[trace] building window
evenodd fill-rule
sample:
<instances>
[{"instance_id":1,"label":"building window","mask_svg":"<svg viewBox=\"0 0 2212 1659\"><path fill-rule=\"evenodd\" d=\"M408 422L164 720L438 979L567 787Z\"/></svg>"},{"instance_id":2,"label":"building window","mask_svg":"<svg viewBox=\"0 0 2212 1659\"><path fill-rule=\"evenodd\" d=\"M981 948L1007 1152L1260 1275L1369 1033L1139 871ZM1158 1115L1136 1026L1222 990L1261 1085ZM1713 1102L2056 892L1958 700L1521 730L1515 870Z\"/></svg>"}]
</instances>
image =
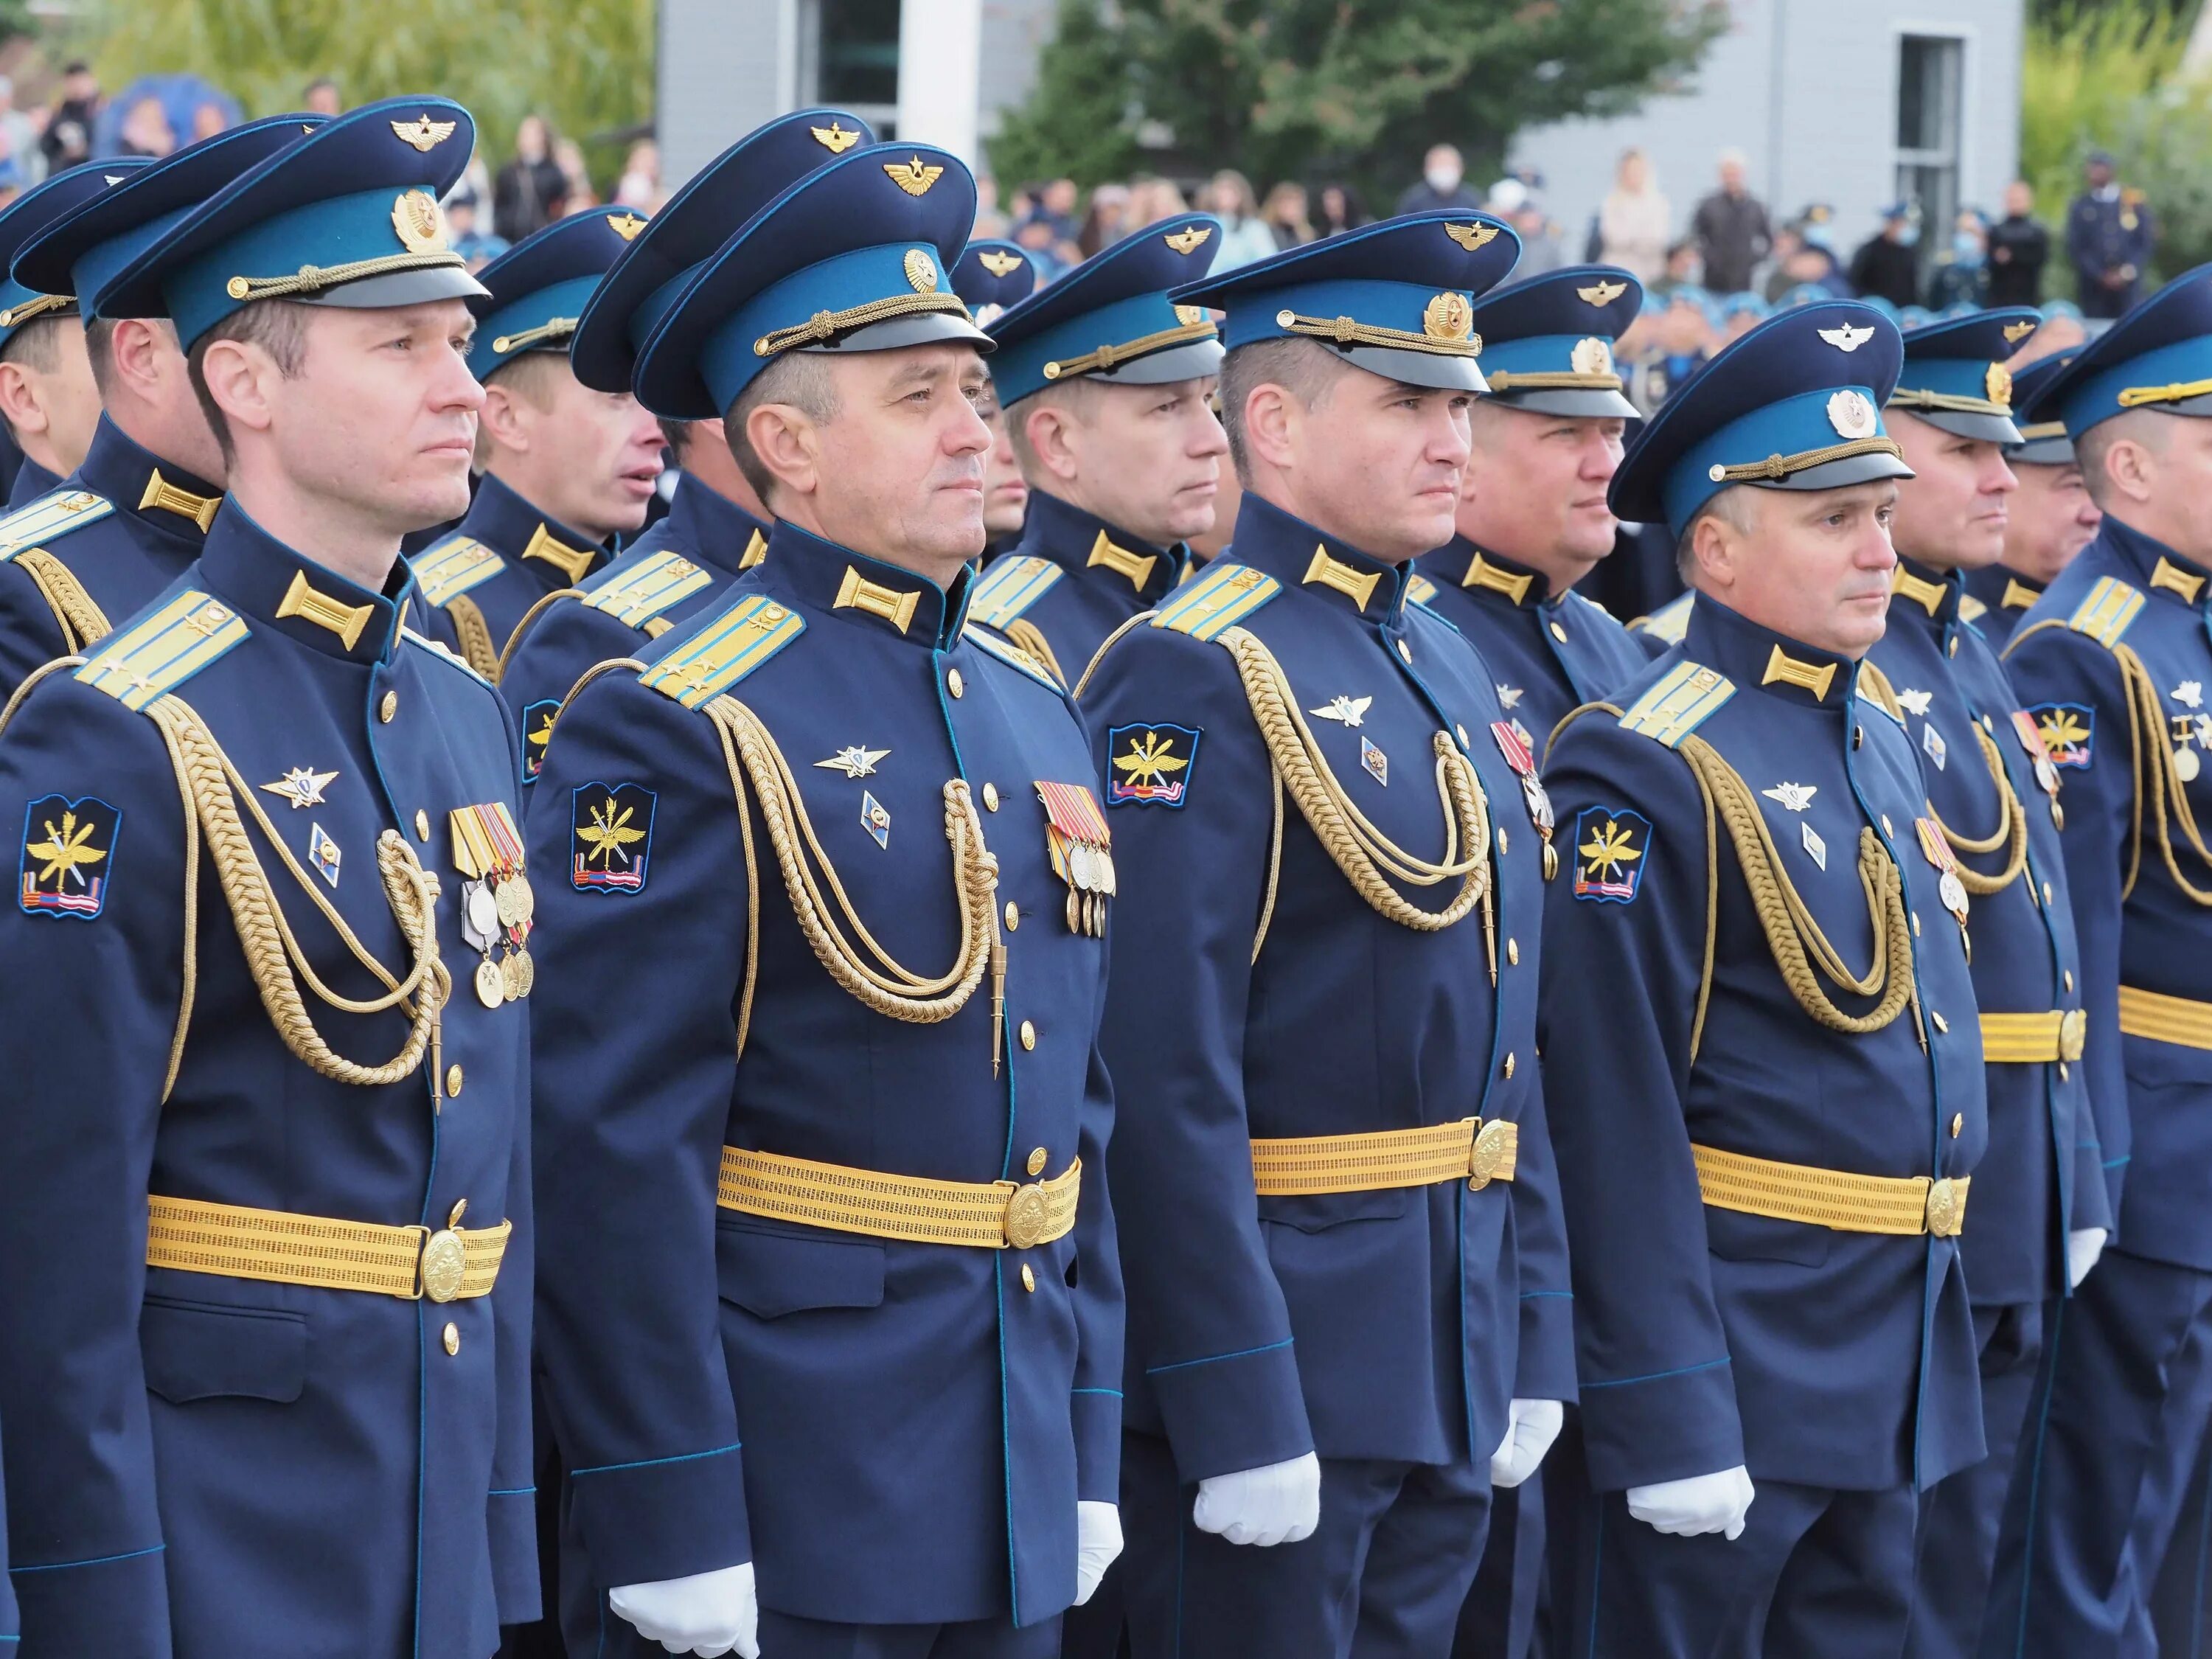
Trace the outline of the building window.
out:
<instances>
[{"instance_id":1,"label":"building window","mask_svg":"<svg viewBox=\"0 0 2212 1659\"><path fill-rule=\"evenodd\" d=\"M1949 247L1952 225L1959 209L1965 44L1958 38L1907 34L1899 37L1897 112L1897 198L1917 207L1922 231L1920 267L1923 280L1930 257Z\"/></svg>"},{"instance_id":2,"label":"building window","mask_svg":"<svg viewBox=\"0 0 2212 1659\"><path fill-rule=\"evenodd\" d=\"M801 102L844 107L870 122L883 137L892 137L898 98L901 0L801 0L799 37L799 88Z\"/></svg>"}]
</instances>

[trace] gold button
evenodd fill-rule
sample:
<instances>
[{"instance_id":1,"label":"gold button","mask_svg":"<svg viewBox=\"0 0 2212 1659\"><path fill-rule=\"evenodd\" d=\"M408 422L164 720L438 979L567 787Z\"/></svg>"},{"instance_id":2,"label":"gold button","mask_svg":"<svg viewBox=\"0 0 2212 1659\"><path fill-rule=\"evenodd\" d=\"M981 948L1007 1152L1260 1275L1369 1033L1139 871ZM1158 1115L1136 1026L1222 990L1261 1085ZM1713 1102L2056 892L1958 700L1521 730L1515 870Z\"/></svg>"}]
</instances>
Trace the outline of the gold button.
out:
<instances>
[{"instance_id":1,"label":"gold button","mask_svg":"<svg viewBox=\"0 0 2212 1659\"><path fill-rule=\"evenodd\" d=\"M2069 969L2063 972L2063 982L2064 990L2070 994L2074 988L2074 977L2072 972Z\"/></svg>"},{"instance_id":2,"label":"gold button","mask_svg":"<svg viewBox=\"0 0 2212 1659\"><path fill-rule=\"evenodd\" d=\"M1963 1114L1954 1114L1950 1125L1950 1133L1952 1138L1956 1139L1962 1135L1964 1122Z\"/></svg>"},{"instance_id":3,"label":"gold button","mask_svg":"<svg viewBox=\"0 0 2212 1659\"><path fill-rule=\"evenodd\" d=\"M446 1079L446 1092L448 1097L456 1097L462 1091L465 1079L463 1067L457 1063L448 1066Z\"/></svg>"},{"instance_id":4,"label":"gold button","mask_svg":"<svg viewBox=\"0 0 2212 1659\"><path fill-rule=\"evenodd\" d=\"M1509 964L1518 965L1519 956L1516 940L1508 938L1507 954Z\"/></svg>"},{"instance_id":5,"label":"gold button","mask_svg":"<svg viewBox=\"0 0 2212 1659\"><path fill-rule=\"evenodd\" d=\"M1033 1293L1036 1289L1036 1279L1031 1267L1024 1262L1021 1268L1021 1280L1025 1291Z\"/></svg>"},{"instance_id":6,"label":"gold button","mask_svg":"<svg viewBox=\"0 0 2212 1659\"><path fill-rule=\"evenodd\" d=\"M1047 1148L1040 1146L1032 1151L1028 1158L1026 1164L1027 1172L1033 1176L1042 1174L1047 1164L1048 1155Z\"/></svg>"},{"instance_id":7,"label":"gold button","mask_svg":"<svg viewBox=\"0 0 2212 1659\"><path fill-rule=\"evenodd\" d=\"M2053 899L2053 890L2049 881L2045 881L2041 889L2044 902L2047 906Z\"/></svg>"},{"instance_id":8,"label":"gold button","mask_svg":"<svg viewBox=\"0 0 2212 1659\"><path fill-rule=\"evenodd\" d=\"M1034 1050L1036 1044L1036 1032L1032 1022L1024 1019L1019 1028L1019 1038L1024 1050Z\"/></svg>"},{"instance_id":9,"label":"gold button","mask_svg":"<svg viewBox=\"0 0 2212 1659\"><path fill-rule=\"evenodd\" d=\"M1893 827L1888 816L1885 813L1880 816L1885 837L1893 839L1894 836Z\"/></svg>"},{"instance_id":10,"label":"gold button","mask_svg":"<svg viewBox=\"0 0 2212 1659\"><path fill-rule=\"evenodd\" d=\"M1503 1075L1509 1079L1514 1075L1516 1066L1516 1055L1510 1051L1505 1057L1503 1066Z\"/></svg>"},{"instance_id":11,"label":"gold button","mask_svg":"<svg viewBox=\"0 0 2212 1659\"><path fill-rule=\"evenodd\" d=\"M1940 1012L1930 1010L1930 1018L1939 1034L1948 1034L1950 1028L1948 1022Z\"/></svg>"},{"instance_id":12,"label":"gold button","mask_svg":"<svg viewBox=\"0 0 2212 1659\"><path fill-rule=\"evenodd\" d=\"M1403 660L1410 665L1413 659L1409 643L1401 639L1397 643L1397 649Z\"/></svg>"},{"instance_id":13,"label":"gold button","mask_svg":"<svg viewBox=\"0 0 2212 1659\"><path fill-rule=\"evenodd\" d=\"M1921 925L1917 912L1911 914L1911 921L1913 935L1917 938L1921 937Z\"/></svg>"},{"instance_id":14,"label":"gold button","mask_svg":"<svg viewBox=\"0 0 2212 1659\"><path fill-rule=\"evenodd\" d=\"M442 1333L442 1342L446 1352L451 1356L457 1356L460 1346L460 1335L457 1324L450 1322L445 1324Z\"/></svg>"},{"instance_id":15,"label":"gold button","mask_svg":"<svg viewBox=\"0 0 2212 1659\"><path fill-rule=\"evenodd\" d=\"M2070 1075L2068 1064L2062 1060L2057 1065L2058 1074L2062 1081L2067 1080Z\"/></svg>"},{"instance_id":16,"label":"gold button","mask_svg":"<svg viewBox=\"0 0 2212 1659\"><path fill-rule=\"evenodd\" d=\"M418 809L415 817L415 826L419 840L427 843L430 836L430 826L427 811Z\"/></svg>"},{"instance_id":17,"label":"gold button","mask_svg":"<svg viewBox=\"0 0 2212 1659\"><path fill-rule=\"evenodd\" d=\"M987 781L982 785L981 796L987 810L994 812L1000 809L1000 796L994 782Z\"/></svg>"},{"instance_id":18,"label":"gold button","mask_svg":"<svg viewBox=\"0 0 2212 1659\"><path fill-rule=\"evenodd\" d=\"M1499 856L1504 857L1509 850L1509 836L1504 828L1501 825L1497 831L1498 848Z\"/></svg>"},{"instance_id":19,"label":"gold button","mask_svg":"<svg viewBox=\"0 0 2212 1659\"><path fill-rule=\"evenodd\" d=\"M964 679L957 666L947 670L946 682L951 696L957 700L964 696Z\"/></svg>"},{"instance_id":20,"label":"gold button","mask_svg":"<svg viewBox=\"0 0 2212 1659\"><path fill-rule=\"evenodd\" d=\"M1471 746L1468 731L1463 724L1455 724L1455 732L1459 742L1463 748Z\"/></svg>"},{"instance_id":21,"label":"gold button","mask_svg":"<svg viewBox=\"0 0 2212 1659\"><path fill-rule=\"evenodd\" d=\"M1550 631L1555 640L1561 643L1567 643L1568 636L1566 631L1558 622L1554 621L1550 625Z\"/></svg>"},{"instance_id":22,"label":"gold button","mask_svg":"<svg viewBox=\"0 0 2212 1659\"><path fill-rule=\"evenodd\" d=\"M1017 930L1019 923L1019 913L1018 906L1010 900L1004 907L1004 924L1006 930L1012 932Z\"/></svg>"},{"instance_id":23,"label":"gold button","mask_svg":"<svg viewBox=\"0 0 2212 1659\"><path fill-rule=\"evenodd\" d=\"M381 722L389 724L395 718L398 706L397 690L386 690L379 706L379 717Z\"/></svg>"}]
</instances>

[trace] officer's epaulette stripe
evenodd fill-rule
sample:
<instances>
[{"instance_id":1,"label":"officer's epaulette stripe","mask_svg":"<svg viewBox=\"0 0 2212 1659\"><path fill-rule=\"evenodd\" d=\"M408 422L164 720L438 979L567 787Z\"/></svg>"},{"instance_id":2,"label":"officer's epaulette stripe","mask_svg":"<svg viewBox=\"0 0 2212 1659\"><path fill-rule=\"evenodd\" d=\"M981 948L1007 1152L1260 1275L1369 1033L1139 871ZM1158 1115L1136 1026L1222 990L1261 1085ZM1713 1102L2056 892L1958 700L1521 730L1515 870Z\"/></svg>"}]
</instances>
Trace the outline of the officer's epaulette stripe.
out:
<instances>
[{"instance_id":1,"label":"officer's epaulette stripe","mask_svg":"<svg viewBox=\"0 0 2212 1659\"><path fill-rule=\"evenodd\" d=\"M1165 599L1150 624L1211 641L1279 594L1282 584L1260 570L1232 562L1217 562Z\"/></svg>"},{"instance_id":2,"label":"officer's epaulette stripe","mask_svg":"<svg viewBox=\"0 0 2212 1659\"><path fill-rule=\"evenodd\" d=\"M402 640L433 654L443 663L463 673L489 690L497 693L494 683L465 660L459 653L441 641L425 635L403 624L398 632Z\"/></svg>"},{"instance_id":3,"label":"officer's epaulette stripe","mask_svg":"<svg viewBox=\"0 0 2212 1659\"><path fill-rule=\"evenodd\" d=\"M1970 594L1961 595L1960 603L1959 614L1962 620L1970 623L1976 623L1987 615L1989 608L1984 602Z\"/></svg>"},{"instance_id":4,"label":"officer's epaulette stripe","mask_svg":"<svg viewBox=\"0 0 2212 1659\"><path fill-rule=\"evenodd\" d=\"M187 681L248 637L248 626L233 608L205 592L186 589L123 633L111 636L76 672L75 677L139 712Z\"/></svg>"},{"instance_id":5,"label":"officer's epaulette stripe","mask_svg":"<svg viewBox=\"0 0 2212 1659\"><path fill-rule=\"evenodd\" d=\"M1408 602L1426 606L1432 601L1437 591L1436 584L1425 576L1414 573L1409 576L1405 594Z\"/></svg>"},{"instance_id":6,"label":"officer's epaulette stripe","mask_svg":"<svg viewBox=\"0 0 2212 1659\"><path fill-rule=\"evenodd\" d=\"M1626 624L1632 631L1646 633L1670 645L1680 644L1686 636L1691 605L1686 595L1684 599L1671 602L1646 616Z\"/></svg>"},{"instance_id":7,"label":"officer's epaulette stripe","mask_svg":"<svg viewBox=\"0 0 2212 1659\"><path fill-rule=\"evenodd\" d=\"M2114 577L2100 577L2087 596L2068 620L2073 630L2089 635L2109 649L2116 647L2145 603L2143 592Z\"/></svg>"},{"instance_id":8,"label":"officer's epaulette stripe","mask_svg":"<svg viewBox=\"0 0 2212 1659\"><path fill-rule=\"evenodd\" d=\"M1736 692L1733 681L1712 669L1686 660L1676 665L1632 704L1620 718L1622 728L1650 737L1670 749L1674 748L1729 701Z\"/></svg>"},{"instance_id":9,"label":"officer's epaulette stripe","mask_svg":"<svg viewBox=\"0 0 2212 1659\"><path fill-rule=\"evenodd\" d=\"M661 550L640 557L619 561L584 588L584 603L591 608L610 615L633 628L640 628L672 605L711 584L714 578L708 570L672 550Z\"/></svg>"},{"instance_id":10,"label":"officer's epaulette stripe","mask_svg":"<svg viewBox=\"0 0 2212 1659\"><path fill-rule=\"evenodd\" d=\"M80 489L58 489L0 519L0 562L8 562L27 549L38 546L111 515L115 511L112 502L95 493Z\"/></svg>"},{"instance_id":11,"label":"officer's epaulette stripe","mask_svg":"<svg viewBox=\"0 0 2212 1659\"><path fill-rule=\"evenodd\" d=\"M424 550L410 562L416 583L428 604L442 607L453 599L495 576L505 563L498 552L472 538L454 535Z\"/></svg>"},{"instance_id":12,"label":"officer's epaulette stripe","mask_svg":"<svg viewBox=\"0 0 2212 1659\"><path fill-rule=\"evenodd\" d=\"M993 628L1004 629L1024 614L1036 600L1058 583L1065 574L1062 567L1048 559L1030 556L1009 556L994 561L978 580L970 595L968 613L970 619Z\"/></svg>"},{"instance_id":13,"label":"officer's epaulette stripe","mask_svg":"<svg viewBox=\"0 0 2212 1659\"><path fill-rule=\"evenodd\" d=\"M1056 694L1063 693L1064 688L1037 661L1018 647L998 639L971 623L963 629L963 637L979 649L1044 684Z\"/></svg>"},{"instance_id":14,"label":"officer's epaulette stripe","mask_svg":"<svg viewBox=\"0 0 2212 1659\"><path fill-rule=\"evenodd\" d=\"M795 640L806 625L796 611L757 593L745 597L675 652L654 662L641 677L642 684L694 710L736 684Z\"/></svg>"}]
</instances>

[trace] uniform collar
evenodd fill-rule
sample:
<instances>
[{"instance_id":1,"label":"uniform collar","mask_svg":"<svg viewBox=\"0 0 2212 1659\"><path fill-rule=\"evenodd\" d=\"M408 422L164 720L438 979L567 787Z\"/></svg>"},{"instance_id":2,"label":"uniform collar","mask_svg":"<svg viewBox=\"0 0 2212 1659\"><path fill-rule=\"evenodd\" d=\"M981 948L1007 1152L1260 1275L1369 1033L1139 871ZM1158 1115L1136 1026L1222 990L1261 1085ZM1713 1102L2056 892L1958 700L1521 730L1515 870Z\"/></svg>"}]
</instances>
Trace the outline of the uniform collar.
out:
<instances>
[{"instance_id":1,"label":"uniform collar","mask_svg":"<svg viewBox=\"0 0 2212 1659\"><path fill-rule=\"evenodd\" d=\"M1683 649L1689 659L1723 673L1741 689L1760 690L1786 702L1840 712L1854 687L1857 665L1846 657L1813 647L1754 623L1705 593L1692 606Z\"/></svg>"},{"instance_id":2,"label":"uniform collar","mask_svg":"<svg viewBox=\"0 0 2212 1659\"><path fill-rule=\"evenodd\" d=\"M769 534L768 556L757 577L761 590L798 605L879 630L926 651L947 648L957 641L963 623L973 572L964 566L951 591L942 589L919 574L842 547L787 522L778 520Z\"/></svg>"},{"instance_id":3,"label":"uniform collar","mask_svg":"<svg viewBox=\"0 0 2212 1659\"><path fill-rule=\"evenodd\" d=\"M548 591L574 586L608 561L605 549L595 540L543 514L497 477L487 475L481 478L476 496L459 532L495 550L509 562L540 580Z\"/></svg>"},{"instance_id":4,"label":"uniform collar","mask_svg":"<svg viewBox=\"0 0 2212 1659\"><path fill-rule=\"evenodd\" d=\"M62 480L28 456L23 456L9 495L8 507L11 512L60 487Z\"/></svg>"},{"instance_id":5,"label":"uniform collar","mask_svg":"<svg viewBox=\"0 0 2212 1659\"><path fill-rule=\"evenodd\" d=\"M771 528L720 493L689 473L679 475L666 518L666 535L710 568L732 578L760 562Z\"/></svg>"},{"instance_id":6,"label":"uniform collar","mask_svg":"<svg viewBox=\"0 0 2212 1659\"><path fill-rule=\"evenodd\" d=\"M1182 562L1182 548L1165 549L1127 534L1117 526L1040 488L1030 494L1023 534L1012 552L1045 559L1116 593L1150 605L1176 584Z\"/></svg>"},{"instance_id":7,"label":"uniform collar","mask_svg":"<svg viewBox=\"0 0 2212 1659\"><path fill-rule=\"evenodd\" d=\"M2195 609L2203 609L2212 598L2212 573L2203 565L2183 556L2154 538L2108 514L2100 532L2120 564L2142 588Z\"/></svg>"},{"instance_id":8,"label":"uniform collar","mask_svg":"<svg viewBox=\"0 0 2212 1659\"><path fill-rule=\"evenodd\" d=\"M223 498L222 490L175 464L161 459L126 435L110 416L103 413L76 479L111 502L118 511L131 515L156 532L197 547L203 542Z\"/></svg>"},{"instance_id":9,"label":"uniform collar","mask_svg":"<svg viewBox=\"0 0 2212 1659\"><path fill-rule=\"evenodd\" d=\"M2026 611L2040 598L2047 585L2033 581L2001 563L1984 568L1986 571L1978 583L1970 573L1967 584L1970 589L1979 586L1985 591L1979 596L1996 609Z\"/></svg>"},{"instance_id":10,"label":"uniform collar","mask_svg":"<svg viewBox=\"0 0 2212 1659\"><path fill-rule=\"evenodd\" d=\"M1248 490L1243 496L1231 545L1224 556L1230 561L1261 570L1290 588L1311 593L1358 613L1364 619L1395 628L1402 621L1404 592L1412 565L1386 563L1316 528Z\"/></svg>"},{"instance_id":11,"label":"uniform collar","mask_svg":"<svg viewBox=\"0 0 2212 1659\"><path fill-rule=\"evenodd\" d=\"M1481 598L1515 608L1540 609L1554 602L1548 577L1535 568L1482 549L1466 537L1455 535L1450 542L1422 559L1420 569L1440 586L1457 585Z\"/></svg>"},{"instance_id":12,"label":"uniform collar","mask_svg":"<svg viewBox=\"0 0 2212 1659\"><path fill-rule=\"evenodd\" d=\"M1891 617L1907 617L1940 629L1948 629L1957 618L1964 578L1958 570L1945 570L1900 556L1892 577Z\"/></svg>"},{"instance_id":13,"label":"uniform collar","mask_svg":"<svg viewBox=\"0 0 2212 1659\"><path fill-rule=\"evenodd\" d=\"M195 577L258 627L268 628L325 654L367 665L387 659L396 646L401 618L413 585L407 563L395 553L393 568L381 592L368 591L275 538L233 501L216 520L195 568Z\"/></svg>"}]
</instances>

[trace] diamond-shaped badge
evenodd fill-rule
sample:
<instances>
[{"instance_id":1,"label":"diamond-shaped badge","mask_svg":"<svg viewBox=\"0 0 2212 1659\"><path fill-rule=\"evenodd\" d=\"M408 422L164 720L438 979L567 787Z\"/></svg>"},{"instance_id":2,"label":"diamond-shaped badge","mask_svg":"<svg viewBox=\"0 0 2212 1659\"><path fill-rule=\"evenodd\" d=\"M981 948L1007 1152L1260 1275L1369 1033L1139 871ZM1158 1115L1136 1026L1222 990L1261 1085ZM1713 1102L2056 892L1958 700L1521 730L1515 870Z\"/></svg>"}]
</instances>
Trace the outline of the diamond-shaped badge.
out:
<instances>
[{"instance_id":1,"label":"diamond-shaped badge","mask_svg":"<svg viewBox=\"0 0 2212 1659\"><path fill-rule=\"evenodd\" d=\"M311 830L308 851L311 863L334 890L338 884L342 855L339 848L318 823L313 823Z\"/></svg>"},{"instance_id":2,"label":"diamond-shaped badge","mask_svg":"<svg viewBox=\"0 0 2212 1659\"><path fill-rule=\"evenodd\" d=\"M860 813L862 825L880 848L887 849L890 827L890 814L869 792L864 792Z\"/></svg>"},{"instance_id":3,"label":"diamond-shaped badge","mask_svg":"<svg viewBox=\"0 0 2212 1659\"><path fill-rule=\"evenodd\" d=\"M1826 851L1824 841L1813 829L1808 821L1801 825L1802 843L1806 851L1819 868L1825 872L1826 866Z\"/></svg>"},{"instance_id":4,"label":"diamond-shaped badge","mask_svg":"<svg viewBox=\"0 0 2212 1659\"><path fill-rule=\"evenodd\" d=\"M1363 736L1361 739L1361 765L1380 784L1387 787L1389 764L1385 752L1370 739Z\"/></svg>"},{"instance_id":5,"label":"diamond-shaped badge","mask_svg":"<svg viewBox=\"0 0 2212 1659\"><path fill-rule=\"evenodd\" d=\"M1941 772L1947 767L1948 747L1943 738L1932 724L1924 725L1922 745L1925 753Z\"/></svg>"}]
</instances>

